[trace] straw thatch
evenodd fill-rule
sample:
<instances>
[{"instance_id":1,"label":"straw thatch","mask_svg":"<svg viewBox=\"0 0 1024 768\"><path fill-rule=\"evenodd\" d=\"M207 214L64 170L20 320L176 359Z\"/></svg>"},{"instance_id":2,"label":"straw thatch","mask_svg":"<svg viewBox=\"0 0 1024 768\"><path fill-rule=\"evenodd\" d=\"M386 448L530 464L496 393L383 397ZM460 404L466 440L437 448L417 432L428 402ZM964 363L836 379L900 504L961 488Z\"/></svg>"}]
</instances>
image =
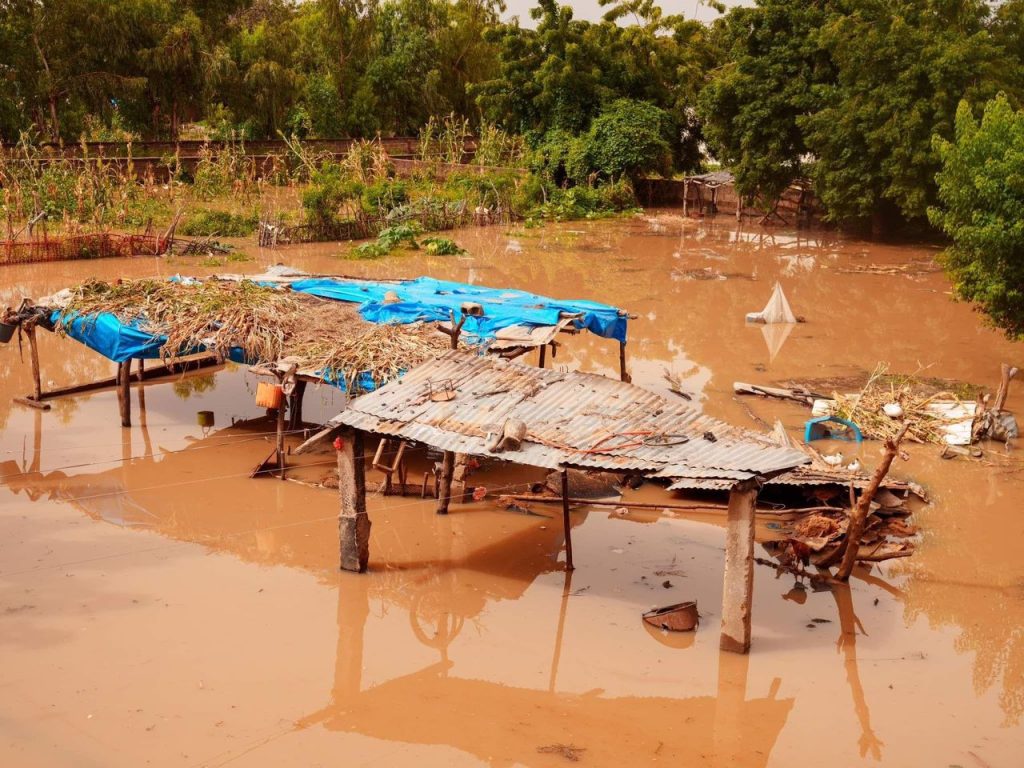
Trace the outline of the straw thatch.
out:
<instances>
[{"instance_id":1,"label":"straw thatch","mask_svg":"<svg viewBox=\"0 0 1024 768\"><path fill-rule=\"evenodd\" d=\"M887 374L887 366L879 365L860 392L848 395L833 393L836 415L857 423L865 437L882 440L894 438L904 423L908 423L907 439L914 442L946 445L946 428L961 421L963 417L947 418L928 408L934 403L944 401L960 402L960 398L955 393L947 391L930 391L931 387L913 377L896 377ZM904 415L898 420L885 415L882 407L889 403L900 404Z\"/></svg>"},{"instance_id":2,"label":"straw thatch","mask_svg":"<svg viewBox=\"0 0 1024 768\"><path fill-rule=\"evenodd\" d=\"M351 391L360 375L368 372L377 385L390 380L404 370L450 348L450 338L427 324L393 326L372 324L363 320L354 306L241 281L172 282L150 279L108 283L92 279L73 289L71 301L62 309L56 328L62 334L75 317L111 313L124 323L135 322L142 331L166 338L160 349L162 357L172 357L204 348L227 357L232 349L241 347L250 363L273 364L285 357L298 358L300 368L317 371L323 379L344 380Z\"/></svg>"}]
</instances>

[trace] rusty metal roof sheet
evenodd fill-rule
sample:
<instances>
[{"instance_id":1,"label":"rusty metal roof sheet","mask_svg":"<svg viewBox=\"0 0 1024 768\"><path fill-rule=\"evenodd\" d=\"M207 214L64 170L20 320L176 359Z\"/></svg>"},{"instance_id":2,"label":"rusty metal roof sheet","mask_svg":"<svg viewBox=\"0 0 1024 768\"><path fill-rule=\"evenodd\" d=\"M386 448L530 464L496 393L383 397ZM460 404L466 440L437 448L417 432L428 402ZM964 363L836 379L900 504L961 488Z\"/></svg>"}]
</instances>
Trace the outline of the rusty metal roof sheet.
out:
<instances>
[{"instance_id":1,"label":"rusty metal roof sheet","mask_svg":"<svg viewBox=\"0 0 1024 768\"><path fill-rule=\"evenodd\" d=\"M731 484L760 474L771 475L809 462L808 456L799 451L774 444L764 436L740 430L640 387L597 375L537 368L454 350L444 356L413 369L406 376L356 400L330 422L331 427L345 425L370 432L418 441L439 449L506 459L517 463L553 469L568 465L619 471L635 471L652 476L727 479ZM527 435L520 450L491 453L486 449L491 437L499 433L508 418L521 419L527 426ZM456 394L450 401L436 402L430 398L430 391L448 382Z\"/></svg>"}]
</instances>

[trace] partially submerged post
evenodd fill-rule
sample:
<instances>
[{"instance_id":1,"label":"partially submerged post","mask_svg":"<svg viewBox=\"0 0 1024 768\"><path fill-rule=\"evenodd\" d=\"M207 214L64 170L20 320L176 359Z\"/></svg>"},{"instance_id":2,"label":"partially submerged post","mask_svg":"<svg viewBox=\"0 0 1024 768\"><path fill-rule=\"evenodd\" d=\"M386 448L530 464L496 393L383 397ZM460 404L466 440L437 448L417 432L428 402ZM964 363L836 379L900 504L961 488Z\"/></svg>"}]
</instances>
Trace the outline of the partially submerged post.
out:
<instances>
[{"instance_id":1,"label":"partially submerged post","mask_svg":"<svg viewBox=\"0 0 1024 768\"><path fill-rule=\"evenodd\" d=\"M358 430L345 430L335 441L338 466L340 505L339 517L340 567L345 571L364 572L368 566L370 522L366 508L366 490L362 432Z\"/></svg>"},{"instance_id":2,"label":"partially submerged post","mask_svg":"<svg viewBox=\"0 0 1024 768\"><path fill-rule=\"evenodd\" d=\"M561 475L561 480L563 519L563 524L566 552L566 571L574 571L571 536L571 526L569 496L569 490L568 469L563 469Z\"/></svg>"},{"instance_id":3,"label":"partially submerged post","mask_svg":"<svg viewBox=\"0 0 1024 768\"><path fill-rule=\"evenodd\" d=\"M41 375L35 327L36 320L30 320L22 325L22 329L28 337L29 342L33 381L33 393L27 397L14 397L14 402L32 407L39 410L50 410L50 405L42 401Z\"/></svg>"},{"instance_id":4,"label":"partially submerged post","mask_svg":"<svg viewBox=\"0 0 1024 768\"><path fill-rule=\"evenodd\" d=\"M454 472L455 457L455 453L451 451L444 451L443 456L440 476L438 482L438 497L437 514L442 515L448 514L452 491L452 484Z\"/></svg>"},{"instance_id":5,"label":"partially submerged post","mask_svg":"<svg viewBox=\"0 0 1024 768\"><path fill-rule=\"evenodd\" d=\"M761 481L755 477L737 483L730 491L727 519L722 617L720 649L738 653L748 653L750 648L754 557L755 507Z\"/></svg>"},{"instance_id":6,"label":"partially submerged post","mask_svg":"<svg viewBox=\"0 0 1024 768\"><path fill-rule=\"evenodd\" d=\"M131 359L119 363L117 374L117 390L121 421L121 427L131 427L131 419L130 385L131 377Z\"/></svg>"}]
</instances>

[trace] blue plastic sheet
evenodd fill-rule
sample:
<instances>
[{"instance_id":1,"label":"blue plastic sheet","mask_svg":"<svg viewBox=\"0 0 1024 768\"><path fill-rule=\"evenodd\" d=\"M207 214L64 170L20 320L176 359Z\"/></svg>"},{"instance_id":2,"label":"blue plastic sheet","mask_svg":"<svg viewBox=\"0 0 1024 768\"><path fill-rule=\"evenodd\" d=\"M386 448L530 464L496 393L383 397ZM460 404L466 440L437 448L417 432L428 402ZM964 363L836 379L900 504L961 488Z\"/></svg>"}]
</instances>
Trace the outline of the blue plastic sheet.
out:
<instances>
[{"instance_id":1,"label":"blue plastic sheet","mask_svg":"<svg viewBox=\"0 0 1024 768\"><path fill-rule=\"evenodd\" d=\"M626 342L627 319L616 307L584 300L558 300L519 290L506 290L423 277L405 282L374 282L333 278L316 278L292 283L292 290L331 299L359 304L360 314L368 321L383 324L401 324L422 321L448 321L452 312L458 317L462 303L469 301L483 305L484 317L467 319L463 331L484 341L493 340L497 331L512 325L523 325L535 327L556 325L563 313L583 313L574 325L603 337ZM384 304L384 295L393 291L401 301Z\"/></svg>"},{"instance_id":2,"label":"blue plastic sheet","mask_svg":"<svg viewBox=\"0 0 1024 768\"><path fill-rule=\"evenodd\" d=\"M292 290L335 300L359 304L360 315L367 321L382 324L402 324L424 321L448 321L452 312L459 317L462 303L469 301L483 305L484 317L468 317L462 331L482 341L492 340L500 329L514 325L538 327L557 325L562 313L583 314L575 323L577 328L586 329L600 336L626 342L627 320L615 307L594 302L578 300L557 300L518 290L504 290L421 277L415 280L400 282L379 282L324 278L309 279L291 284ZM148 333L138 327L138 321L125 323L109 312L96 315L75 317L69 322L65 318L65 329L68 335L118 364L133 359L159 359L166 336ZM324 381L345 391L345 375L327 371ZM365 391L373 390L375 385L370 375L364 371L358 378L358 386ZM229 358L238 363L250 363L243 349L233 349ZM385 294L390 291L398 295L400 302L384 303ZM62 312L54 311L51 319L56 323ZM178 351L184 354L204 351L199 349Z\"/></svg>"}]
</instances>

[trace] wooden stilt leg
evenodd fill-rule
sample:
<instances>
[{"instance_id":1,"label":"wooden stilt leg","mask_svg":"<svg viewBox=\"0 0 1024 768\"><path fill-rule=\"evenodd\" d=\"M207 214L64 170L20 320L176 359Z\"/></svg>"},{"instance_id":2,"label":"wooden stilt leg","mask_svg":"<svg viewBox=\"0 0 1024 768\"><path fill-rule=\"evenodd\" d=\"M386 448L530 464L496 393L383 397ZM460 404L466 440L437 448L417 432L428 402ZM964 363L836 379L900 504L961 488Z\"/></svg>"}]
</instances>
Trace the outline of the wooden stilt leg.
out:
<instances>
[{"instance_id":1,"label":"wooden stilt leg","mask_svg":"<svg viewBox=\"0 0 1024 768\"><path fill-rule=\"evenodd\" d=\"M454 465L455 461L454 452L449 451L445 451L443 455L441 475L439 479L439 490L437 510L437 514L448 514L451 497L451 489L454 471Z\"/></svg>"},{"instance_id":2,"label":"wooden stilt leg","mask_svg":"<svg viewBox=\"0 0 1024 768\"><path fill-rule=\"evenodd\" d=\"M295 388L289 399L290 405L289 428L293 430L301 429L303 422L303 401L306 388L307 382L303 380L297 380L295 384Z\"/></svg>"},{"instance_id":3,"label":"wooden stilt leg","mask_svg":"<svg viewBox=\"0 0 1024 768\"><path fill-rule=\"evenodd\" d=\"M366 491L362 433L356 430L343 436L341 446L337 454L339 478L340 510L339 515L340 569L364 573L368 565L370 522L366 508Z\"/></svg>"},{"instance_id":4,"label":"wooden stilt leg","mask_svg":"<svg viewBox=\"0 0 1024 768\"><path fill-rule=\"evenodd\" d=\"M751 637L751 617L754 559L754 519L756 502L760 484L756 478L737 483L730 492L727 520L722 618L720 649L740 653L749 653Z\"/></svg>"},{"instance_id":5,"label":"wooden stilt leg","mask_svg":"<svg viewBox=\"0 0 1024 768\"><path fill-rule=\"evenodd\" d=\"M563 469L561 478L562 494L563 523L566 553L566 570L570 571L574 570L571 536L571 525L569 495L568 469Z\"/></svg>"},{"instance_id":6,"label":"wooden stilt leg","mask_svg":"<svg viewBox=\"0 0 1024 768\"><path fill-rule=\"evenodd\" d=\"M620 342L619 358L620 366L620 380L627 383L631 383L631 378L626 369L626 342Z\"/></svg>"},{"instance_id":7,"label":"wooden stilt leg","mask_svg":"<svg viewBox=\"0 0 1024 768\"><path fill-rule=\"evenodd\" d=\"M131 359L119 364L118 373L118 398L119 402L122 427L131 427L131 404L129 387L131 378Z\"/></svg>"},{"instance_id":8,"label":"wooden stilt leg","mask_svg":"<svg viewBox=\"0 0 1024 768\"><path fill-rule=\"evenodd\" d=\"M285 421L285 408L283 400L277 410L276 425L276 448L279 470L279 476L281 480L285 480L285 455L284 451Z\"/></svg>"},{"instance_id":9,"label":"wooden stilt leg","mask_svg":"<svg viewBox=\"0 0 1024 768\"><path fill-rule=\"evenodd\" d=\"M538 367L545 368L546 360L546 345L541 345L539 349L539 358Z\"/></svg>"},{"instance_id":10,"label":"wooden stilt leg","mask_svg":"<svg viewBox=\"0 0 1024 768\"><path fill-rule=\"evenodd\" d=\"M24 325L23 329L29 340L33 380L33 393L26 397L13 397L14 402L40 410L50 410L50 405L42 401L41 376L36 336L34 323Z\"/></svg>"},{"instance_id":11,"label":"wooden stilt leg","mask_svg":"<svg viewBox=\"0 0 1024 768\"><path fill-rule=\"evenodd\" d=\"M35 327L34 323L25 326L25 331L29 341L33 380L33 397L36 401L40 401L42 397L41 382L41 375Z\"/></svg>"},{"instance_id":12,"label":"wooden stilt leg","mask_svg":"<svg viewBox=\"0 0 1024 768\"><path fill-rule=\"evenodd\" d=\"M137 375L137 381L143 381L145 377L145 362L143 358L138 358Z\"/></svg>"}]
</instances>

